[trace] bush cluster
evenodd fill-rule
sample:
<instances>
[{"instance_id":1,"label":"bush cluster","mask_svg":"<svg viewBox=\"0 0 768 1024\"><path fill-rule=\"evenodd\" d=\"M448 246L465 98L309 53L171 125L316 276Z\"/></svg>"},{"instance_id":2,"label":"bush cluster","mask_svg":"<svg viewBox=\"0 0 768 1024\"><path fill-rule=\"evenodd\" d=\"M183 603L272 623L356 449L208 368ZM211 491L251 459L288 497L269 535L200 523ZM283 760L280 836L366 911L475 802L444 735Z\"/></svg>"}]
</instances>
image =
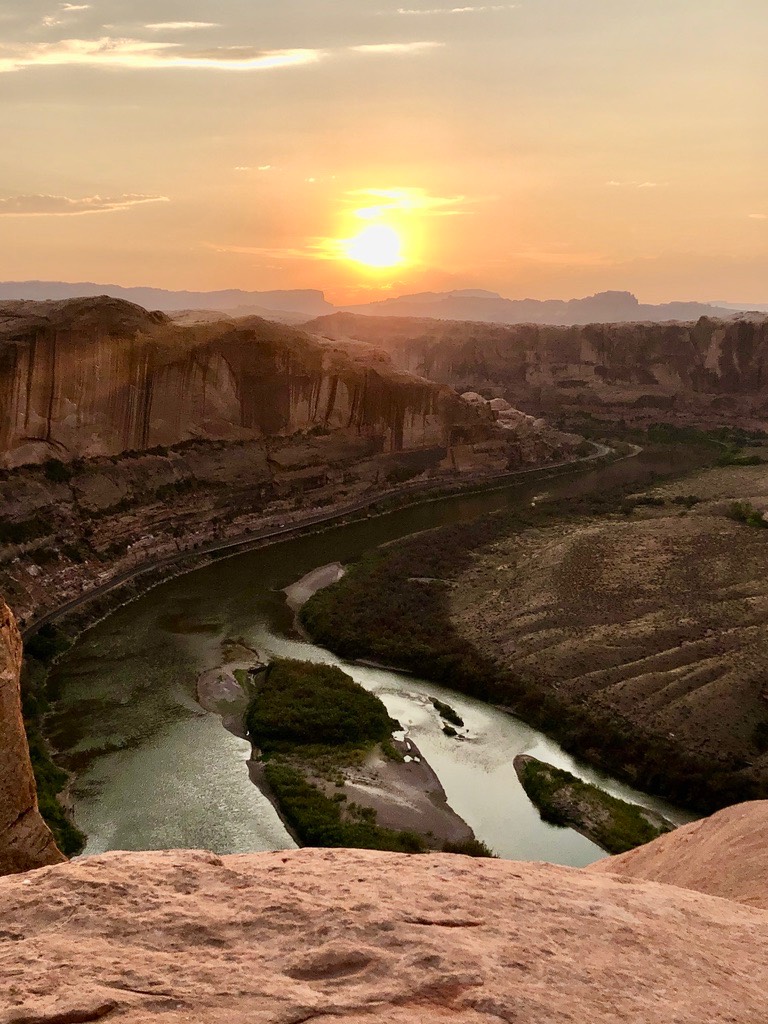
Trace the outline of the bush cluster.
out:
<instances>
[{"instance_id":1,"label":"bush cluster","mask_svg":"<svg viewBox=\"0 0 768 1024\"><path fill-rule=\"evenodd\" d=\"M360 815L354 820L342 820L341 801L330 799L306 779L301 770L279 758L267 762L265 769L266 778L286 819L305 845L321 847L340 847L374 849L408 853L425 852L425 841L415 833L382 828L375 823L375 811Z\"/></svg>"},{"instance_id":2,"label":"bush cluster","mask_svg":"<svg viewBox=\"0 0 768 1024\"><path fill-rule=\"evenodd\" d=\"M641 808L617 798L563 770L550 765L527 760L519 770L520 780L526 793L539 811L542 820L558 826L581 826L586 824L579 813L568 809L572 803L594 807L596 813L589 818L596 841L609 853L616 854L625 852L651 841L668 830L654 826L644 817ZM556 799L567 789L569 799L565 801Z\"/></svg>"},{"instance_id":3,"label":"bush cluster","mask_svg":"<svg viewBox=\"0 0 768 1024\"><path fill-rule=\"evenodd\" d=\"M254 743L265 753L307 745L352 746L369 745L389 738L394 726L383 703L375 696L364 689L337 667L285 659L273 662L268 668L263 681L251 701L246 718L249 733Z\"/></svg>"}]
</instances>

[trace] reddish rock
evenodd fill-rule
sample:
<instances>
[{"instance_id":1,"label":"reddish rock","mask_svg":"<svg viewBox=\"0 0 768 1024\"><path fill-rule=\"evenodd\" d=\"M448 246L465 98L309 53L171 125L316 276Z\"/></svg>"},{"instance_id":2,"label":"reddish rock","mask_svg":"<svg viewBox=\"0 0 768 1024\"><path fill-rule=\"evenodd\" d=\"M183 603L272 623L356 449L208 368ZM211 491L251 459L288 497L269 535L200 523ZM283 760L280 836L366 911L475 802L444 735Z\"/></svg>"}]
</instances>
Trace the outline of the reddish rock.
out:
<instances>
[{"instance_id":1,"label":"reddish rock","mask_svg":"<svg viewBox=\"0 0 768 1024\"><path fill-rule=\"evenodd\" d=\"M630 852L595 863L587 869L592 872L653 880L722 897L768 911L768 800L743 803L727 808L709 818L694 822Z\"/></svg>"},{"instance_id":2,"label":"reddish rock","mask_svg":"<svg viewBox=\"0 0 768 1024\"><path fill-rule=\"evenodd\" d=\"M56 847L53 837L39 813L34 780L20 706L19 674L22 652L21 640L13 616L4 602L0 598L0 874L19 872L60 862L65 859Z\"/></svg>"},{"instance_id":3,"label":"reddish rock","mask_svg":"<svg viewBox=\"0 0 768 1024\"><path fill-rule=\"evenodd\" d=\"M631 881L560 867L435 855L411 856L344 850L305 850L220 858L204 852L113 853L0 881L0 1024L107 1021L227 1024L297 1024L304 1022L520 1024L765 1024L768 977L768 913L728 901L652 882Z\"/></svg>"}]
</instances>

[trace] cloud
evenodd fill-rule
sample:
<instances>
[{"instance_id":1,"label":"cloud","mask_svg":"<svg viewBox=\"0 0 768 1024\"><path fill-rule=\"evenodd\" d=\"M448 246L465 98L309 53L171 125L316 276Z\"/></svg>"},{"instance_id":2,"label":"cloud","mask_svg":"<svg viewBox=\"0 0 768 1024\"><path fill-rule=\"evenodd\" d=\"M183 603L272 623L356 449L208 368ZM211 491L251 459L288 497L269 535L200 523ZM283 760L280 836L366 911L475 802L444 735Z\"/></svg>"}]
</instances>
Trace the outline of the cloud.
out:
<instances>
[{"instance_id":1,"label":"cloud","mask_svg":"<svg viewBox=\"0 0 768 1024\"><path fill-rule=\"evenodd\" d=\"M493 4L491 5L475 5L454 7L432 8L427 9L419 8L397 8L397 14L402 15L446 15L472 13L494 12L515 9L520 5L516 4Z\"/></svg>"},{"instance_id":2,"label":"cloud","mask_svg":"<svg viewBox=\"0 0 768 1024\"><path fill-rule=\"evenodd\" d=\"M64 24L65 19L60 16L63 14L70 14L82 12L91 9L91 4L60 3L58 6L58 14L47 15L43 17L41 22L42 26L48 28L58 26Z\"/></svg>"},{"instance_id":3,"label":"cloud","mask_svg":"<svg viewBox=\"0 0 768 1024\"><path fill-rule=\"evenodd\" d=\"M192 21L171 21L145 24L144 28L151 31L173 31L177 30L181 31L202 29L219 27L219 23Z\"/></svg>"},{"instance_id":4,"label":"cloud","mask_svg":"<svg viewBox=\"0 0 768 1024\"><path fill-rule=\"evenodd\" d=\"M419 53L445 44L432 41L363 44L334 51L306 48L282 50L262 50L248 46L225 46L196 51L186 50L177 42L123 38L106 36L98 39L65 39L48 43L0 45L0 73L8 73L35 67L49 67L76 66L100 69L151 70L185 69L242 72L258 71L315 64L329 57L351 52L363 54L402 54Z\"/></svg>"},{"instance_id":5,"label":"cloud","mask_svg":"<svg viewBox=\"0 0 768 1024\"><path fill-rule=\"evenodd\" d=\"M168 197L136 194L125 194L114 197L93 196L75 199L69 197L37 194L39 195L22 195L0 199L0 216L65 216L115 212L150 203L169 202Z\"/></svg>"},{"instance_id":6,"label":"cloud","mask_svg":"<svg viewBox=\"0 0 768 1024\"><path fill-rule=\"evenodd\" d=\"M632 180L630 181L624 181L610 180L606 182L606 186L620 188L653 189L668 186L669 182L641 181Z\"/></svg>"},{"instance_id":7,"label":"cloud","mask_svg":"<svg viewBox=\"0 0 768 1024\"><path fill-rule=\"evenodd\" d=\"M418 41L407 43L384 43L356 45L349 48L352 52L367 54L406 54L417 53L444 46L444 43L435 41Z\"/></svg>"},{"instance_id":8,"label":"cloud","mask_svg":"<svg viewBox=\"0 0 768 1024\"><path fill-rule=\"evenodd\" d=\"M433 196L419 188L395 188L391 189L364 189L354 190L346 193L346 202L357 205L362 200L376 200L372 204L356 208L354 213L362 219L371 220L378 219L393 211L436 216L454 216L468 212L459 208L480 201L461 195L447 197Z\"/></svg>"},{"instance_id":9,"label":"cloud","mask_svg":"<svg viewBox=\"0 0 768 1024\"><path fill-rule=\"evenodd\" d=\"M179 53L179 44L123 38L104 37L96 40L67 39L53 43L40 43L25 47L0 46L0 72L11 72L33 67L78 66L96 68L114 68L134 70L173 69L193 69L239 71L257 71L313 63L325 57L324 51L307 49L263 51L242 47L213 49L202 53Z\"/></svg>"},{"instance_id":10,"label":"cloud","mask_svg":"<svg viewBox=\"0 0 768 1024\"><path fill-rule=\"evenodd\" d=\"M762 213L749 213L749 219L760 220L768 220L768 214Z\"/></svg>"}]
</instances>

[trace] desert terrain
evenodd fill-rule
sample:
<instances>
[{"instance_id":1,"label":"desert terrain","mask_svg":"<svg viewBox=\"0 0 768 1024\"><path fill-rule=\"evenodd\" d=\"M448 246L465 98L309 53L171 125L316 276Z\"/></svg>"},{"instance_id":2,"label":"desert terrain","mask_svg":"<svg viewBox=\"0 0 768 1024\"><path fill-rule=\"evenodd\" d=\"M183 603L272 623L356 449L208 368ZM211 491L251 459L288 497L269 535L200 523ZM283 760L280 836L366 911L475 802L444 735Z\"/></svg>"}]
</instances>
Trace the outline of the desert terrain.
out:
<instances>
[{"instance_id":1,"label":"desert terrain","mask_svg":"<svg viewBox=\"0 0 768 1024\"><path fill-rule=\"evenodd\" d=\"M580 704L609 713L634 728L674 742L674 746L716 763L728 760L764 780L768 773L768 755L763 734L768 722L768 698L765 681L768 668L768 580L768 531L730 518L731 506L738 501L763 512L768 506L768 471L765 466L708 469L637 497L659 503L634 505L631 513L561 523L514 533L476 553L470 566L455 579L450 594L451 621L464 639L496 662L533 681L566 705ZM690 507L676 502L689 496L701 499Z\"/></svg>"}]
</instances>

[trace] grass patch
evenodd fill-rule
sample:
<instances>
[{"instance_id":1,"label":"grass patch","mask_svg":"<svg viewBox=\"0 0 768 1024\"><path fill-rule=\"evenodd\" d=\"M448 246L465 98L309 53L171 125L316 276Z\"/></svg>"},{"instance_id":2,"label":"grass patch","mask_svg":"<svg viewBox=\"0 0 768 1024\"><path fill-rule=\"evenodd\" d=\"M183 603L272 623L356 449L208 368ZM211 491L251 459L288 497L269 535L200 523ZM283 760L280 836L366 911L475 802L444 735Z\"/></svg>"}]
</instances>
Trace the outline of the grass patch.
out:
<instances>
[{"instance_id":1,"label":"grass patch","mask_svg":"<svg viewBox=\"0 0 768 1024\"><path fill-rule=\"evenodd\" d=\"M299 836L303 844L308 846L360 848L409 853L425 852L426 845L423 839L415 833L382 828L375 823L375 812L355 815L353 810L350 818L343 818L342 801L329 798L316 786L310 783L300 769L281 758L275 758L265 765L265 775L286 819Z\"/></svg>"}]
</instances>

